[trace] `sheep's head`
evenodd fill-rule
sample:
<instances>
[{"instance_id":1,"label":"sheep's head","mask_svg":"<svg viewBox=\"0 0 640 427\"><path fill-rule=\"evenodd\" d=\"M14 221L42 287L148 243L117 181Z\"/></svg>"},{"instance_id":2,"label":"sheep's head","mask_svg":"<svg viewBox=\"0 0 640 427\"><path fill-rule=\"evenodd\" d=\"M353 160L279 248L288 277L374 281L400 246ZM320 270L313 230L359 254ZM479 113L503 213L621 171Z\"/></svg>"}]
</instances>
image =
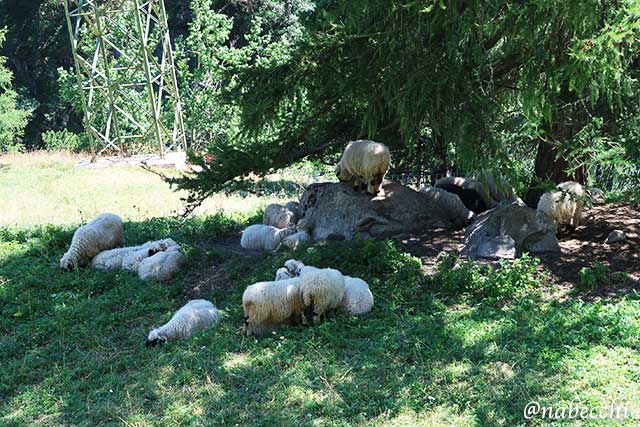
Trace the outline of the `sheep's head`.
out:
<instances>
[{"instance_id":1,"label":"sheep's head","mask_svg":"<svg viewBox=\"0 0 640 427\"><path fill-rule=\"evenodd\" d=\"M293 275L297 275L301 272L300 271L304 265L301 261L298 261L294 259L289 259L284 263L284 267Z\"/></svg>"},{"instance_id":2,"label":"sheep's head","mask_svg":"<svg viewBox=\"0 0 640 427\"><path fill-rule=\"evenodd\" d=\"M367 193L371 194L372 195L377 195L380 189L383 179L383 175L376 175L368 182L367 187Z\"/></svg>"},{"instance_id":3,"label":"sheep's head","mask_svg":"<svg viewBox=\"0 0 640 427\"><path fill-rule=\"evenodd\" d=\"M347 170L343 168L342 168L339 163L336 167L335 172L336 176L340 182L347 182L351 180L352 176L353 175L349 174Z\"/></svg>"},{"instance_id":4,"label":"sheep's head","mask_svg":"<svg viewBox=\"0 0 640 427\"><path fill-rule=\"evenodd\" d=\"M278 233L278 236L281 241L285 239L287 237L292 235L296 233L296 229L294 227L291 227L280 230Z\"/></svg>"},{"instance_id":5,"label":"sheep's head","mask_svg":"<svg viewBox=\"0 0 640 427\"><path fill-rule=\"evenodd\" d=\"M287 268L283 267L281 267L276 271L276 275L275 280L277 281L284 280L288 279L292 277L292 275Z\"/></svg>"},{"instance_id":6,"label":"sheep's head","mask_svg":"<svg viewBox=\"0 0 640 427\"><path fill-rule=\"evenodd\" d=\"M63 255L63 256L60 261L60 268L67 271L71 271L76 268L76 263L74 259L70 256L69 252L68 252Z\"/></svg>"},{"instance_id":7,"label":"sheep's head","mask_svg":"<svg viewBox=\"0 0 640 427\"><path fill-rule=\"evenodd\" d=\"M145 342L145 346L148 347L157 346L155 345L166 343L167 341L166 337L161 335L156 328L149 333L149 334Z\"/></svg>"}]
</instances>

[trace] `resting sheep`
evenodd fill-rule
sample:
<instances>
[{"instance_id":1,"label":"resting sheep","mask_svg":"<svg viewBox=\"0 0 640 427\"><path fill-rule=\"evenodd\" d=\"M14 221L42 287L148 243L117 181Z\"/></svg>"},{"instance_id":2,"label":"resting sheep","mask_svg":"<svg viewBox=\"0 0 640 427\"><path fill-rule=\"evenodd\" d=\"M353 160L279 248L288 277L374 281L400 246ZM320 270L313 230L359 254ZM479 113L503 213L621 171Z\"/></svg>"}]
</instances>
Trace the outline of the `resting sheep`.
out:
<instances>
[{"instance_id":1,"label":"resting sheep","mask_svg":"<svg viewBox=\"0 0 640 427\"><path fill-rule=\"evenodd\" d=\"M281 246L283 246L293 250L296 250L309 245L312 241L311 235L306 231L299 231L289 236L288 236L282 241Z\"/></svg>"},{"instance_id":2,"label":"resting sheep","mask_svg":"<svg viewBox=\"0 0 640 427\"><path fill-rule=\"evenodd\" d=\"M495 202L491 197L489 193L482 184L474 180L460 177L445 177L436 181L434 187L441 188L451 193L458 195L465 206L476 214L481 213L495 206Z\"/></svg>"},{"instance_id":3,"label":"resting sheep","mask_svg":"<svg viewBox=\"0 0 640 427\"><path fill-rule=\"evenodd\" d=\"M138 246L119 248L103 251L96 255L91 262L91 267L98 269L105 270L127 269L128 270L137 271L139 265L142 261L158 252L163 251L172 246L178 246L172 239L163 239L165 240L150 241Z\"/></svg>"},{"instance_id":4,"label":"resting sheep","mask_svg":"<svg viewBox=\"0 0 640 427\"><path fill-rule=\"evenodd\" d=\"M345 311L353 315L360 315L370 312L374 303L372 294L367 283L361 279L348 276L344 276L345 293L340 305Z\"/></svg>"},{"instance_id":5,"label":"resting sheep","mask_svg":"<svg viewBox=\"0 0 640 427\"><path fill-rule=\"evenodd\" d=\"M485 190L494 202L500 202L504 200L513 200L517 197L513 188L504 178L495 175L491 172L487 171L483 171L477 176L477 181Z\"/></svg>"},{"instance_id":6,"label":"resting sheep","mask_svg":"<svg viewBox=\"0 0 640 427\"><path fill-rule=\"evenodd\" d=\"M178 271L186 259L185 256L181 250L180 246L176 245L175 246L171 246L164 251L160 251L149 257L142 260L138 267L138 275L141 280L153 279L159 281L165 281L170 280L174 273Z\"/></svg>"},{"instance_id":7,"label":"resting sheep","mask_svg":"<svg viewBox=\"0 0 640 427\"><path fill-rule=\"evenodd\" d=\"M274 251L285 238L295 233L295 228L285 228L281 229L276 227L262 224L255 224L246 228L243 233L241 239L241 246L246 249L266 251Z\"/></svg>"},{"instance_id":8,"label":"resting sheep","mask_svg":"<svg viewBox=\"0 0 640 427\"><path fill-rule=\"evenodd\" d=\"M102 251L116 247L123 244L124 240L123 231L123 223L120 217L114 214L108 213L100 215L90 222L76 230L73 236L70 247L60 260L60 268L67 270L72 270L80 266L85 265L95 256Z\"/></svg>"},{"instance_id":9,"label":"resting sheep","mask_svg":"<svg viewBox=\"0 0 640 427\"><path fill-rule=\"evenodd\" d=\"M463 227L470 223L474 217L474 212L468 209L462 201L459 196L444 189L428 186L424 186L419 189L419 191L429 197L433 202L437 211L446 213L450 221L457 227Z\"/></svg>"},{"instance_id":10,"label":"resting sheep","mask_svg":"<svg viewBox=\"0 0 640 427\"><path fill-rule=\"evenodd\" d=\"M259 282L249 286L245 290L242 297L243 308L245 315L243 333L248 336L262 337L282 324L287 323L294 325L300 323L302 318L303 306L300 290L300 277L270 282Z\"/></svg>"},{"instance_id":11,"label":"resting sheep","mask_svg":"<svg viewBox=\"0 0 640 427\"><path fill-rule=\"evenodd\" d=\"M542 212L553 219L557 226L566 225L569 229L574 230L578 227L582 216L582 210L585 196L585 192L581 184L573 181L567 181L558 185L558 191L544 193L538 203L537 210Z\"/></svg>"},{"instance_id":12,"label":"resting sheep","mask_svg":"<svg viewBox=\"0 0 640 427\"><path fill-rule=\"evenodd\" d=\"M291 204L296 202L290 202L285 206L278 204L269 204L265 209L263 216L263 224L282 229L293 226L297 220L296 216L297 208ZM295 209L295 211L288 208L291 207Z\"/></svg>"},{"instance_id":13,"label":"resting sheep","mask_svg":"<svg viewBox=\"0 0 640 427\"><path fill-rule=\"evenodd\" d=\"M200 299L190 301L176 312L166 324L149 332L145 345L152 346L169 341L190 338L196 331L212 326L219 325L221 316L218 309L210 302L205 300Z\"/></svg>"},{"instance_id":14,"label":"resting sheep","mask_svg":"<svg viewBox=\"0 0 640 427\"><path fill-rule=\"evenodd\" d=\"M356 191L362 191L366 185L367 193L375 195L379 192L383 179L390 167L391 159L389 149L383 144L372 141L363 140L349 142L336 167L336 176L342 182L349 182Z\"/></svg>"}]
</instances>

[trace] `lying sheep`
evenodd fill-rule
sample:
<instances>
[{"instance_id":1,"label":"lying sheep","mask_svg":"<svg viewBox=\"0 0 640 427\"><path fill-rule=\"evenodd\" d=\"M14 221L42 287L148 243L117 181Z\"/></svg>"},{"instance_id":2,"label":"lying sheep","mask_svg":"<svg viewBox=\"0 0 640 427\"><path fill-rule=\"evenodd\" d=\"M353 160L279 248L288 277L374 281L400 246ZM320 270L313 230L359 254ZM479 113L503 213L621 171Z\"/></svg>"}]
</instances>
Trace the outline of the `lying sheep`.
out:
<instances>
[{"instance_id":1,"label":"lying sheep","mask_svg":"<svg viewBox=\"0 0 640 427\"><path fill-rule=\"evenodd\" d=\"M361 279L348 276L344 276L345 293L340 305L345 311L353 315L360 315L370 312L374 303L372 294L367 283Z\"/></svg>"},{"instance_id":2,"label":"lying sheep","mask_svg":"<svg viewBox=\"0 0 640 427\"><path fill-rule=\"evenodd\" d=\"M517 197L513 188L505 179L499 176L497 178L492 172L484 171L477 176L477 182L482 185L485 190L494 202L500 202L504 200L513 200Z\"/></svg>"},{"instance_id":3,"label":"lying sheep","mask_svg":"<svg viewBox=\"0 0 640 427\"><path fill-rule=\"evenodd\" d=\"M190 301L176 312L166 324L149 332L145 345L152 346L169 341L189 338L199 330L218 325L221 317L218 309L210 302L200 299Z\"/></svg>"},{"instance_id":4,"label":"lying sheep","mask_svg":"<svg viewBox=\"0 0 640 427\"><path fill-rule=\"evenodd\" d=\"M293 325L299 324L302 320L303 304L299 286L301 278L288 279L270 282L259 282L249 286L245 290L242 297L243 308L245 315L243 333L248 336L252 335L260 338L285 323Z\"/></svg>"},{"instance_id":5,"label":"lying sheep","mask_svg":"<svg viewBox=\"0 0 640 427\"><path fill-rule=\"evenodd\" d=\"M138 267L138 275L141 280L153 279L159 281L166 281L171 279L174 273L178 271L184 262L186 258L178 244L174 246L171 246L164 251L160 251L149 257L142 260Z\"/></svg>"},{"instance_id":6,"label":"lying sheep","mask_svg":"<svg viewBox=\"0 0 640 427\"><path fill-rule=\"evenodd\" d=\"M476 214L481 213L495 206L496 204L482 184L474 180L460 177L445 177L436 181L434 187L441 188L451 193L458 195L465 206Z\"/></svg>"},{"instance_id":7,"label":"lying sheep","mask_svg":"<svg viewBox=\"0 0 640 427\"><path fill-rule=\"evenodd\" d=\"M91 262L91 267L103 270L111 270L124 269L136 271L142 260L147 258L158 252L163 251L172 246L178 246L172 239L163 239L165 240L150 241L138 246L119 248L103 251L96 255Z\"/></svg>"},{"instance_id":8,"label":"lying sheep","mask_svg":"<svg viewBox=\"0 0 640 427\"><path fill-rule=\"evenodd\" d=\"M116 247L123 244L124 240L123 229L123 223L120 217L114 214L108 213L100 215L90 222L76 230L73 236L69 250L63 256L60 261L60 268L67 270L71 270L80 266L85 265L95 256L102 251Z\"/></svg>"},{"instance_id":9,"label":"lying sheep","mask_svg":"<svg viewBox=\"0 0 640 427\"><path fill-rule=\"evenodd\" d=\"M296 221L297 221L300 216L301 216L299 203L294 201L290 201L285 204L284 207L294 214Z\"/></svg>"},{"instance_id":10,"label":"lying sheep","mask_svg":"<svg viewBox=\"0 0 640 427\"><path fill-rule=\"evenodd\" d=\"M457 227L464 227L472 221L475 215L473 211L467 208L458 195L449 192L444 189L428 186L424 186L419 189L419 191L429 197L435 205L435 209L440 212L445 212L449 220Z\"/></svg>"},{"instance_id":11,"label":"lying sheep","mask_svg":"<svg viewBox=\"0 0 640 427\"><path fill-rule=\"evenodd\" d=\"M287 237L282 241L281 245L292 250L296 250L309 245L312 241L311 235L306 231L299 231Z\"/></svg>"},{"instance_id":12,"label":"lying sheep","mask_svg":"<svg viewBox=\"0 0 640 427\"><path fill-rule=\"evenodd\" d=\"M379 192L383 179L390 167L391 159L389 149L383 144L372 141L364 140L357 140L349 143L344 151L340 160L336 167L336 176L342 182L349 182L356 191L361 191L366 187L367 193L375 195Z\"/></svg>"},{"instance_id":13,"label":"lying sheep","mask_svg":"<svg viewBox=\"0 0 640 427\"><path fill-rule=\"evenodd\" d=\"M269 204L265 209L263 216L263 224L282 229L283 228L287 228L292 226L296 223L297 219L296 215L297 209L294 205L290 204L296 202L290 202L285 206L278 204ZM293 207L295 211L288 208Z\"/></svg>"},{"instance_id":14,"label":"lying sheep","mask_svg":"<svg viewBox=\"0 0 640 427\"><path fill-rule=\"evenodd\" d=\"M537 209L553 219L557 226L565 225L571 230L575 230L579 225L582 215L585 192L581 184L573 181L567 181L558 185L558 191L544 193L538 203Z\"/></svg>"},{"instance_id":15,"label":"lying sheep","mask_svg":"<svg viewBox=\"0 0 640 427\"><path fill-rule=\"evenodd\" d=\"M339 307L345 294L345 277L337 270L329 268L320 269L315 267L305 266L300 271L300 292L304 306L304 319L311 322L312 324L316 324L330 312Z\"/></svg>"},{"instance_id":16,"label":"lying sheep","mask_svg":"<svg viewBox=\"0 0 640 427\"><path fill-rule=\"evenodd\" d=\"M280 229L272 226L261 224L255 224L246 228L243 233L241 239L241 246L246 249L268 251L274 251L285 238L295 233L295 228L288 228Z\"/></svg>"}]
</instances>

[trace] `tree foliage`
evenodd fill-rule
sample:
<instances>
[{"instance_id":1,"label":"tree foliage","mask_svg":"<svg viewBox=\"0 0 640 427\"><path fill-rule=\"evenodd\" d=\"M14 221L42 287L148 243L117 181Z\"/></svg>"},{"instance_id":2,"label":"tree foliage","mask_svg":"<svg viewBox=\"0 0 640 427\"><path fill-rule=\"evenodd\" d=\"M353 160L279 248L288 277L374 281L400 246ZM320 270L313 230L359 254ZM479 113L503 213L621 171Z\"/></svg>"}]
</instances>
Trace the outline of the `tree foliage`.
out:
<instances>
[{"instance_id":1,"label":"tree foliage","mask_svg":"<svg viewBox=\"0 0 640 427\"><path fill-rule=\"evenodd\" d=\"M18 139L22 134L30 113L17 107L16 102L17 94L12 88L12 80L13 76L10 70L6 66L6 58L0 55L0 152L19 148L19 143ZM0 47L5 40L6 29L0 29Z\"/></svg>"}]
</instances>

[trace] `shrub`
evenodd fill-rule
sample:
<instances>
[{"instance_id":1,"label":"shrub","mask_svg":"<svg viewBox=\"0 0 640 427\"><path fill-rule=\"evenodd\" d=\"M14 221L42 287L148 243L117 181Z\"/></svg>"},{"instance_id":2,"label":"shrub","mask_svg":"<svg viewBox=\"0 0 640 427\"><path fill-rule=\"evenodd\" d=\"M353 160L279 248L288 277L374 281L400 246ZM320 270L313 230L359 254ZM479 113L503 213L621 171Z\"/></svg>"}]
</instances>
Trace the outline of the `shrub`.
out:
<instances>
[{"instance_id":1,"label":"shrub","mask_svg":"<svg viewBox=\"0 0 640 427\"><path fill-rule=\"evenodd\" d=\"M42 134L42 138L46 149L53 151L64 151L79 152L88 151L91 147L89 139L86 134L76 134L65 129L58 131L47 131Z\"/></svg>"},{"instance_id":2,"label":"shrub","mask_svg":"<svg viewBox=\"0 0 640 427\"><path fill-rule=\"evenodd\" d=\"M627 273L623 272L615 272L610 269L610 267L599 261L592 263L590 267L582 267L579 273L580 277L580 288L585 289L592 289L598 286L605 286L611 283L622 283L628 280L629 277Z\"/></svg>"}]
</instances>

